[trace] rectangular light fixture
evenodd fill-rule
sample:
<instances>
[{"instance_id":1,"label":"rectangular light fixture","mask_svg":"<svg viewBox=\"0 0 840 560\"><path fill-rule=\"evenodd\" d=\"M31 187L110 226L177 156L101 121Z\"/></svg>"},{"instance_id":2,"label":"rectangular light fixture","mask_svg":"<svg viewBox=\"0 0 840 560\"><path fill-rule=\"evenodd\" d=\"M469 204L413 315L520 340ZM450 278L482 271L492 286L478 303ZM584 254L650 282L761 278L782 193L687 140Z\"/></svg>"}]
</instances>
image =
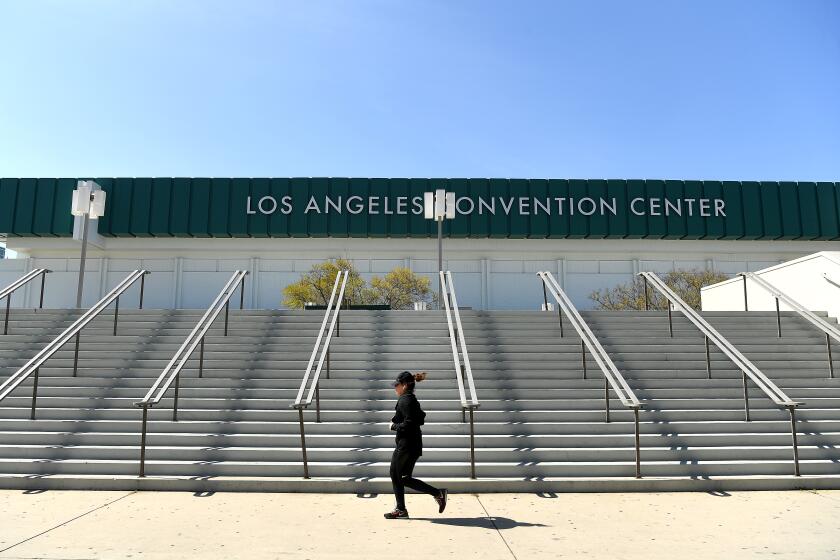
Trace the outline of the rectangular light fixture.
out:
<instances>
[{"instance_id":1,"label":"rectangular light fixture","mask_svg":"<svg viewBox=\"0 0 840 560\"><path fill-rule=\"evenodd\" d=\"M79 181L77 189L72 192L71 214L75 216L83 216L90 210L90 199L91 189L86 182Z\"/></svg>"},{"instance_id":2,"label":"rectangular light fixture","mask_svg":"<svg viewBox=\"0 0 840 560\"><path fill-rule=\"evenodd\" d=\"M425 219L430 219L430 220L435 218L434 207L434 192L424 192L424 209Z\"/></svg>"}]
</instances>

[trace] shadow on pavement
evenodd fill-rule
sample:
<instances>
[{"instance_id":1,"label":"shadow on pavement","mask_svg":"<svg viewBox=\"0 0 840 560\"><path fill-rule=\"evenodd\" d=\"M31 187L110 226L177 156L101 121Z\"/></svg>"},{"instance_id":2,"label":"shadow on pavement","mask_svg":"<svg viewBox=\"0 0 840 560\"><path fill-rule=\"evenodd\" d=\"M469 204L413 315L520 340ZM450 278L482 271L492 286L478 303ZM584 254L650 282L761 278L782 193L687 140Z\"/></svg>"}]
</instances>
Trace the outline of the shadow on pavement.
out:
<instances>
[{"instance_id":1,"label":"shadow on pavement","mask_svg":"<svg viewBox=\"0 0 840 560\"><path fill-rule=\"evenodd\" d=\"M463 527L476 527L480 528L504 530L519 527L547 527L544 524L519 522L505 517L487 517L465 518L418 518L414 517L413 520L422 521L428 521L435 524Z\"/></svg>"}]
</instances>

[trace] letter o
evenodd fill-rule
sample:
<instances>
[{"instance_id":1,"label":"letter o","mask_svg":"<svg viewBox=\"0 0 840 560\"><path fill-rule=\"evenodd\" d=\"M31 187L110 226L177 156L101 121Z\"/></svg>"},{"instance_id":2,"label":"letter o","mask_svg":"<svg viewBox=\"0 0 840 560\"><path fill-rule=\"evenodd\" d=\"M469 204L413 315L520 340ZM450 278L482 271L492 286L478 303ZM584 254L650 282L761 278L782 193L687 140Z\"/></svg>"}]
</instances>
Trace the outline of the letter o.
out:
<instances>
[{"instance_id":1,"label":"letter o","mask_svg":"<svg viewBox=\"0 0 840 560\"><path fill-rule=\"evenodd\" d=\"M578 200L578 212L586 216L590 216L590 215L594 214L597 209L597 205L593 198L585 197ZM588 212L583 209L583 202L587 202L591 204L591 208Z\"/></svg>"},{"instance_id":2,"label":"letter o","mask_svg":"<svg viewBox=\"0 0 840 560\"><path fill-rule=\"evenodd\" d=\"M470 214L474 211L475 205L474 201L468 197L459 197L456 202L456 209L457 213L463 215ZM461 202L466 200L469 204L469 210L461 210Z\"/></svg>"},{"instance_id":3,"label":"letter o","mask_svg":"<svg viewBox=\"0 0 840 560\"><path fill-rule=\"evenodd\" d=\"M271 214L275 212L277 208L277 202L275 198L271 196L263 196L258 202L258 208L261 213L266 215ZM264 208L264 202L269 200L271 204L269 209Z\"/></svg>"}]
</instances>

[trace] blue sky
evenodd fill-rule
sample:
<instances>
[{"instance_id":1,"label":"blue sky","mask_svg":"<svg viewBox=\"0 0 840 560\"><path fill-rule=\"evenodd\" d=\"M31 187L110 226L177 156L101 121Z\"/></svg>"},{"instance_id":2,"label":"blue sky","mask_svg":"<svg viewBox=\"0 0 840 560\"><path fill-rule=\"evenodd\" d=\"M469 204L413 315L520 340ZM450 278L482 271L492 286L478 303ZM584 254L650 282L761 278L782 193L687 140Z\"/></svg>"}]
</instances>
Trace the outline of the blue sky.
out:
<instances>
[{"instance_id":1,"label":"blue sky","mask_svg":"<svg viewBox=\"0 0 840 560\"><path fill-rule=\"evenodd\" d=\"M440 0L270 1L0 1L0 176L386 176L840 180L840 1L475 1Z\"/></svg>"}]
</instances>

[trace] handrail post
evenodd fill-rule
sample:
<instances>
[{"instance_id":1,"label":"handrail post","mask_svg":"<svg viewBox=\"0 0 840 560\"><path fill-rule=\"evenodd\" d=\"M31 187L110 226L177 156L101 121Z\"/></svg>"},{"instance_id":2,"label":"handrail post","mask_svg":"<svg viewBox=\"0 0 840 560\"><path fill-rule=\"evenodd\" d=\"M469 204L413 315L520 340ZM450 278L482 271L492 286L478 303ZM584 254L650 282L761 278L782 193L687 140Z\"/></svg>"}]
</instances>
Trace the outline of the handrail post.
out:
<instances>
[{"instance_id":1,"label":"handrail post","mask_svg":"<svg viewBox=\"0 0 840 560\"><path fill-rule=\"evenodd\" d=\"M608 379L605 374L604 378L605 380L605 422L610 424L610 405L609 388L609 384Z\"/></svg>"},{"instance_id":2,"label":"handrail post","mask_svg":"<svg viewBox=\"0 0 840 560\"><path fill-rule=\"evenodd\" d=\"M563 317L562 308L559 304L558 307L558 315L560 330L560 337L563 338L564 336Z\"/></svg>"},{"instance_id":3,"label":"handrail post","mask_svg":"<svg viewBox=\"0 0 840 560\"><path fill-rule=\"evenodd\" d=\"M140 460L139 477L145 477L145 465L146 445L147 431L148 405L144 404L142 407L143 410L142 415L141 440L140 447Z\"/></svg>"},{"instance_id":4,"label":"handrail post","mask_svg":"<svg viewBox=\"0 0 840 560\"><path fill-rule=\"evenodd\" d=\"M173 404L173 413L172 422L177 421L178 407L179 393L179 389L180 371L175 377L174 403Z\"/></svg>"},{"instance_id":5,"label":"handrail post","mask_svg":"<svg viewBox=\"0 0 840 560\"><path fill-rule=\"evenodd\" d=\"M587 379L587 368L586 361L585 344L583 339L581 337L581 356L582 360L583 378L584 380Z\"/></svg>"},{"instance_id":6,"label":"handrail post","mask_svg":"<svg viewBox=\"0 0 840 560\"><path fill-rule=\"evenodd\" d=\"M465 377L465 367L463 363L461 363L460 366L460 373L462 384L463 384ZM462 423L466 423L467 419L466 418L466 408L462 406Z\"/></svg>"},{"instance_id":7,"label":"handrail post","mask_svg":"<svg viewBox=\"0 0 840 560\"><path fill-rule=\"evenodd\" d=\"M828 359L830 378L834 378L834 370L832 354L830 337L828 333L826 333L826 339Z\"/></svg>"},{"instance_id":8,"label":"handrail post","mask_svg":"<svg viewBox=\"0 0 840 560\"><path fill-rule=\"evenodd\" d=\"M304 479L310 479L309 474L307 456L305 437L304 421L303 414L303 409L298 406L301 443L304 474Z\"/></svg>"},{"instance_id":9,"label":"handrail post","mask_svg":"<svg viewBox=\"0 0 840 560\"><path fill-rule=\"evenodd\" d=\"M244 310L244 296L245 280L245 276L243 276L240 285L240 310Z\"/></svg>"},{"instance_id":10,"label":"handrail post","mask_svg":"<svg viewBox=\"0 0 840 560\"><path fill-rule=\"evenodd\" d=\"M794 459L794 473L796 477L800 476L800 471L799 456L797 438L796 428L795 411L795 406L790 405L788 408L790 413L791 425L792 442Z\"/></svg>"},{"instance_id":11,"label":"handrail post","mask_svg":"<svg viewBox=\"0 0 840 560\"><path fill-rule=\"evenodd\" d=\"M336 336L340 338L340 329L341 321L340 316L341 318L340 311L340 305L336 310L336 315L337 325Z\"/></svg>"},{"instance_id":12,"label":"handrail post","mask_svg":"<svg viewBox=\"0 0 840 560\"><path fill-rule=\"evenodd\" d=\"M645 309L647 312L649 309L649 305L648 286L648 282L647 278L643 276L644 289L644 293Z\"/></svg>"},{"instance_id":13,"label":"handrail post","mask_svg":"<svg viewBox=\"0 0 840 560\"><path fill-rule=\"evenodd\" d=\"M48 271L45 268L41 273L41 281L40 292L39 305L39 309L43 309L44 298L45 284L45 276Z\"/></svg>"},{"instance_id":14,"label":"handrail post","mask_svg":"<svg viewBox=\"0 0 840 560\"><path fill-rule=\"evenodd\" d=\"M4 335L8 334L9 315L10 311L10 302L12 293L9 293L6 297L6 307L5 314L4 331Z\"/></svg>"},{"instance_id":15,"label":"handrail post","mask_svg":"<svg viewBox=\"0 0 840 560\"><path fill-rule=\"evenodd\" d=\"M226 302L225 307L225 315L224 332L224 336L228 336L229 311L229 298Z\"/></svg>"},{"instance_id":16,"label":"handrail post","mask_svg":"<svg viewBox=\"0 0 840 560\"><path fill-rule=\"evenodd\" d=\"M640 443L639 407L633 407L634 414L635 434L635 454L636 472L635 476L638 480L642 478L641 472Z\"/></svg>"},{"instance_id":17,"label":"handrail post","mask_svg":"<svg viewBox=\"0 0 840 560\"><path fill-rule=\"evenodd\" d=\"M548 306L547 294L547 290L544 279L540 279L542 280L542 285L544 300L544 309L545 311L549 311Z\"/></svg>"},{"instance_id":18,"label":"handrail post","mask_svg":"<svg viewBox=\"0 0 840 560\"><path fill-rule=\"evenodd\" d=\"M742 274L743 285L744 305L744 311L748 311L748 300L747 283L747 279L746 275Z\"/></svg>"},{"instance_id":19,"label":"handrail post","mask_svg":"<svg viewBox=\"0 0 840 560\"><path fill-rule=\"evenodd\" d=\"M709 339L707 335L704 335L705 345L706 366L708 379L711 379L710 350Z\"/></svg>"},{"instance_id":20,"label":"handrail post","mask_svg":"<svg viewBox=\"0 0 840 560\"><path fill-rule=\"evenodd\" d=\"M315 386L316 408L316 422L319 423L321 422L320 410L321 410L320 404L319 383L318 381Z\"/></svg>"},{"instance_id":21,"label":"handrail post","mask_svg":"<svg viewBox=\"0 0 840 560\"><path fill-rule=\"evenodd\" d=\"M471 463L471 479L476 480L475 452L475 444L474 421L474 408L469 406L470 428L470 441Z\"/></svg>"},{"instance_id":22,"label":"handrail post","mask_svg":"<svg viewBox=\"0 0 840 560\"><path fill-rule=\"evenodd\" d=\"M199 378L203 378L203 371L204 351L205 337L202 336L200 343L199 367Z\"/></svg>"},{"instance_id":23,"label":"handrail post","mask_svg":"<svg viewBox=\"0 0 840 560\"><path fill-rule=\"evenodd\" d=\"M145 275L144 273L141 277L140 294L139 301L139 305L138 309L143 309L144 294L145 282Z\"/></svg>"},{"instance_id":24,"label":"handrail post","mask_svg":"<svg viewBox=\"0 0 840 560\"><path fill-rule=\"evenodd\" d=\"M666 300L667 307L668 309L668 313L669 329L670 337L673 338L674 334L673 330L672 315L672 307L671 302Z\"/></svg>"},{"instance_id":25,"label":"handrail post","mask_svg":"<svg viewBox=\"0 0 840 560\"><path fill-rule=\"evenodd\" d=\"M115 313L114 317L113 334L115 337L117 334L117 330L119 311L119 297L117 297L115 301Z\"/></svg>"},{"instance_id":26,"label":"handrail post","mask_svg":"<svg viewBox=\"0 0 840 560\"><path fill-rule=\"evenodd\" d=\"M331 360L330 359L330 349L331 348L327 347L326 366L326 378L330 380L330 368L331 370L330 364Z\"/></svg>"},{"instance_id":27,"label":"handrail post","mask_svg":"<svg viewBox=\"0 0 840 560\"><path fill-rule=\"evenodd\" d=\"M747 377L746 373L742 371L743 386L745 409L745 422L750 422L751 421L750 417L749 398L748 392Z\"/></svg>"},{"instance_id":28,"label":"handrail post","mask_svg":"<svg viewBox=\"0 0 840 560\"><path fill-rule=\"evenodd\" d=\"M73 377L77 376L79 347L80 339L80 332L76 334L75 347L74 356Z\"/></svg>"},{"instance_id":29,"label":"handrail post","mask_svg":"<svg viewBox=\"0 0 840 560\"><path fill-rule=\"evenodd\" d=\"M781 326L780 309L779 298L777 297L776 296L775 301L777 320L777 324L778 338L781 338L782 335Z\"/></svg>"},{"instance_id":30,"label":"handrail post","mask_svg":"<svg viewBox=\"0 0 840 560\"><path fill-rule=\"evenodd\" d=\"M30 419L33 420L35 419L36 405L38 385L39 375L39 368L36 368L34 372L33 385L33 393L32 398Z\"/></svg>"}]
</instances>

